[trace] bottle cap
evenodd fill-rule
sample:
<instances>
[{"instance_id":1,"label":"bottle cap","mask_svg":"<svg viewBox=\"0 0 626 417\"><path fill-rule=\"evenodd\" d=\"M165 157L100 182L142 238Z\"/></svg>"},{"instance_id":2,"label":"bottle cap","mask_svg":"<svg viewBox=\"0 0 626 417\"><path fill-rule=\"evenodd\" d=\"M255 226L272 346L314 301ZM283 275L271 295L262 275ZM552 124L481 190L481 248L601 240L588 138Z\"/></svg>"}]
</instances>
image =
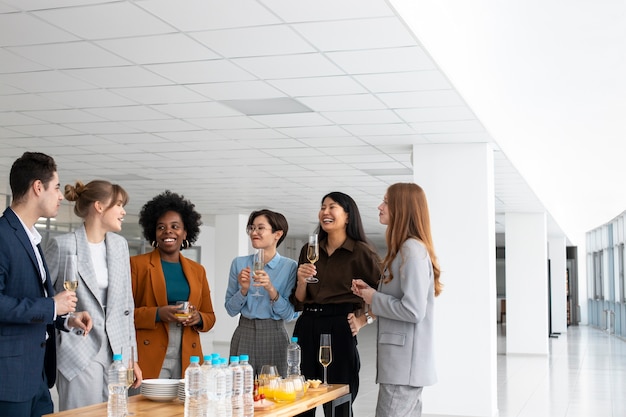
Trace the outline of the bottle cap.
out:
<instances>
[{"instance_id":1,"label":"bottle cap","mask_svg":"<svg viewBox=\"0 0 626 417\"><path fill-rule=\"evenodd\" d=\"M240 357L239 355L240 361L249 361L249 355L245 354L241 354Z\"/></svg>"},{"instance_id":2,"label":"bottle cap","mask_svg":"<svg viewBox=\"0 0 626 417\"><path fill-rule=\"evenodd\" d=\"M220 364L220 359L218 358L213 358L212 361L212 365L215 366Z\"/></svg>"},{"instance_id":3,"label":"bottle cap","mask_svg":"<svg viewBox=\"0 0 626 417\"><path fill-rule=\"evenodd\" d=\"M116 361L121 361L122 359L122 354L118 353L117 353L113 355L113 360Z\"/></svg>"},{"instance_id":4,"label":"bottle cap","mask_svg":"<svg viewBox=\"0 0 626 417\"><path fill-rule=\"evenodd\" d=\"M298 342L298 338L294 336L295 337L291 337L291 341L292 343L296 343Z\"/></svg>"},{"instance_id":5,"label":"bottle cap","mask_svg":"<svg viewBox=\"0 0 626 417\"><path fill-rule=\"evenodd\" d=\"M191 356L190 358L190 362L193 363L199 363L199 357L197 356Z\"/></svg>"},{"instance_id":6,"label":"bottle cap","mask_svg":"<svg viewBox=\"0 0 626 417\"><path fill-rule=\"evenodd\" d=\"M211 362L211 355L204 355L203 357L203 361L206 362Z\"/></svg>"},{"instance_id":7,"label":"bottle cap","mask_svg":"<svg viewBox=\"0 0 626 417\"><path fill-rule=\"evenodd\" d=\"M240 357L238 356L230 356L230 362L233 363L238 363L240 359Z\"/></svg>"}]
</instances>

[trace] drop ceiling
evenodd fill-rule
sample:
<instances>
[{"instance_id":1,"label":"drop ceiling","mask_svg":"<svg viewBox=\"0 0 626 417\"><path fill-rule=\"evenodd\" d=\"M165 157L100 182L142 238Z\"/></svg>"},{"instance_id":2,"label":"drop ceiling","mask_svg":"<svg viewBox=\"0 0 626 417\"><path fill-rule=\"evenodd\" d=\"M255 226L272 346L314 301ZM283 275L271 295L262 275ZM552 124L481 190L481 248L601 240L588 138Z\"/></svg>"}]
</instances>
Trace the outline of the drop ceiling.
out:
<instances>
[{"instance_id":1,"label":"drop ceiling","mask_svg":"<svg viewBox=\"0 0 626 417\"><path fill-rule=\"evenodd\" d=\"M291 236L305 235L314 228L321 196L334 189L349 193L358 203L368 232L375 241L383 236L376 209L388 184L412 180L411 152L413 144L484 142L493 144L495 160L497 231L503 232L503 214L508 211L543 211L544 207L431 57L387 2L378 0L309 1L279 0L147 0L125 1L79 0L1 0L0 5L0 181L8 186L8 173L12 162L26 150L42 151L56 157L62 183L103 178L122 184L132 196L127 208L130 228L142 204L167 188L191 198L209 225L216 214L247 213L263 207L279 210L289 218ZM70 206L63 206L58 220L71 217ZM553 230L557 224L549 217Z\"/></svg>"}]
</instances>

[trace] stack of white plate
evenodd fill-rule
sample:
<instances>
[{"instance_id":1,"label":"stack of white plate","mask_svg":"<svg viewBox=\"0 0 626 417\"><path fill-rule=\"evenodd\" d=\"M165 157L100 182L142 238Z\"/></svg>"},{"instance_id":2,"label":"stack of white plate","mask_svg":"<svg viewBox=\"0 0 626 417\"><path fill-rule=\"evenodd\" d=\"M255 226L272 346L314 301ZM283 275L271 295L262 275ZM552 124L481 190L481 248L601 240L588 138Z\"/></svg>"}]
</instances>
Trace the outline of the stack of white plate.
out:
<instances>
[{"instance_id":1,"label":"stack of white plate","mask_svg":"<svg viewBox=\"0 0 626 417\"><path fill-rule=\"evenodd\" d=\"M184 379L180 379L178 385L178 398L179 400L184 402L185 398L185 381Z\"/></svg>"},{"instance_id":2,"label":"stack of white plate","mask_svg":"<svg viewBox=\"0 0 626 417\"><path fill-rule=\"evenodd\" d=\"M177 398L178 392L179 379L147 379L142 381L141 389L140 390L142 395L149 399L156 401L170 401Z\"/></svg>"}]
</instances>

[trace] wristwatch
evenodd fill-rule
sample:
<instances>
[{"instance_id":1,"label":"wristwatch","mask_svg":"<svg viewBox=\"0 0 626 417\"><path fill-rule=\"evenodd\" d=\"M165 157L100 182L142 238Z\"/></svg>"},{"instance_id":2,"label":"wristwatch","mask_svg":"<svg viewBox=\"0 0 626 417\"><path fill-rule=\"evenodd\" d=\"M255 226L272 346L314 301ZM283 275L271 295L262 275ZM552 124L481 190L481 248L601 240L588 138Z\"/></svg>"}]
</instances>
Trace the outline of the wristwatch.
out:
<instances>
[{"instance_id":1,"label":"wristwatch","mask_svg":"<svg viewBox=\"0 0 626 417\"><path fill-rule=\"evenodd\" d=\"M373 323L374 322L374 318L368 313L370 312L365 312L365 315L367 322L368 325Z\"/></svg>"}]
</instances>

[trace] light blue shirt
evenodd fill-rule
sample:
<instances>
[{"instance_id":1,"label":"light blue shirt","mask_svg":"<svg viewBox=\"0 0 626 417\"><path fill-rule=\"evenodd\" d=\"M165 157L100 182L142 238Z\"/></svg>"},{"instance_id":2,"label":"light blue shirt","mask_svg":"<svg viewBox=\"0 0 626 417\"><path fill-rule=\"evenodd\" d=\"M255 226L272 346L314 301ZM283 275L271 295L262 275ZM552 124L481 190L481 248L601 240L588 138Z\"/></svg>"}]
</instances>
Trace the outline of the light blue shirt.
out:
<instances>
[{"instance_id":1,"label":"light blue shirt","mask_svg":"<svg viewBox=\"0 0 626 417\"><path fill-rule=\"evenodd\" d=\"M270 262L266 264L264 270L269 276L274 287L278 292L279 298L276 302L272 303L269 295L263 287L255 287L251 285L246 296L241 293L237 277L241 270L248 266L252 266L253 260L253 255L237 257L232 262L229 275L229 281L225 301L225 307L230 317L240 314L249 319L256 319L291 320L294 316L294 306L288 301L296 282L297 264L295 260L281 256L277 251L276 254ZM255 296L251 295L258 289L262 296Z\"/></svg>"}]
</instances>

